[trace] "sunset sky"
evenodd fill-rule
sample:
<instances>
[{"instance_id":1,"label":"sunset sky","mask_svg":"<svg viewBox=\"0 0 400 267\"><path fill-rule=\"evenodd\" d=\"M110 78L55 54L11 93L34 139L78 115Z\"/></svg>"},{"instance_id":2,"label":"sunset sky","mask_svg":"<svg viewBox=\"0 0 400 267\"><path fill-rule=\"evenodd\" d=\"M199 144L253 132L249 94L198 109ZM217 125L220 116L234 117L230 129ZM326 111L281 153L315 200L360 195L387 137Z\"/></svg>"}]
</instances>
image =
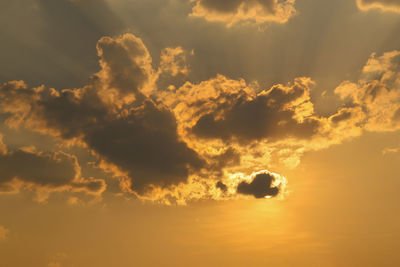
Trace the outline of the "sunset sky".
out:
<instances>
[{"instance_id":1,"label":"sunset sky","mask_svg":"<svg viewBox=\"0 0 400 267\"><path fill-rule=\"evenodd\" d=\"M400 266L400 0L0 0L0 267L250 266L343 267Z\"/></svg>"}]
</instances>

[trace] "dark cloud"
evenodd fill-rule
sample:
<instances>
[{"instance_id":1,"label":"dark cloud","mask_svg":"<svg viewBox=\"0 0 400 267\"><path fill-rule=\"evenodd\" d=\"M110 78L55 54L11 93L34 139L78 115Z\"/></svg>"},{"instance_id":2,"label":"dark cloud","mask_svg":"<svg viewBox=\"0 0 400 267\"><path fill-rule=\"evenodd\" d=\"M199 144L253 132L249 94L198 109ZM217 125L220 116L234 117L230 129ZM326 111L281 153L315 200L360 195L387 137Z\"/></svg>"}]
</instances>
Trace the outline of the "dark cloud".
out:
<instances>
[{"instance_id":1,"label":"dark cloud","mask_svg":"<svg viewBox=\"0 0 400 267\"><path fill-rule=\"evenodd\" d=\"M186 82L179 88L172 86L158 91L157 84L160 77L185 75L188 71L185 51L181 48L167 48L161 54L160 67L154 71L151 57L142 40L130 34L112 37L104 37L99 40L97 48L101 69L90 78L86 85L80 88L59 90L43 86L29 87L22 81L11 81L0 86L0 106L8 128L23 128L49 135L64 144L81 146L88 149L98 160L91 166L96 166L120 179L120 185L126 190L147 198L153 191L162 195L175 195L179 200L200 196L207 196L218 180L229 181L231 175L241 182L237 173L264 169L274 154L290 166L296 166L303 151L315 150L360 134L360 128L353 126L362 119L360 108L343 108L330 118L319 117L315 114L309 93L314 83L310 78L303 77L297 78L292 83L275 85L261 92L243 80L232 80L221 75L197 84ZM252 184L240 183L238 193L252 194L257 197L278 194L278 188L269 188L267 175L258 175ZM2 161L11 163L15 156L21 161L33 162L29 167L41 166L45 171L43 158L36 159L34 155L16 151L6 155ZM78 182L62 176L54 180L75 189L96 190L102 187L97 183ZM20 173L7 176L7 183L14 176L21 176L24 180L43 186L40 181L50 187L58 187L50 177L44 176L40 179ZM268 184L266 191L257 192L255 188L261 183ZM57 164L49 174L56 172ZM221 183L218 188L225 190ZM394 54L383 58L393 58ZM201 188L191 191L197 186Z\"/></svg>"},{"instance_id":2,"label":"dark cloud","mask_svg":"<svg viewBox=\"0 0 400 267\"><path fill-rule=\"evenodd\" d=\"M135 190L142 191L146 185L166 185L175 184L186 180L190 168L198 169L204 164L198 155L183 142L179 141L175 116L167 110L156 106L151 100L146 101L140 106L136 108L126 109L120 114L113 114L89 87L80 91L65 90L58 94L52 94L46 89L40 92L35 92L35 89L16 87L12 90L9 83L1 87L0 92L5 102L12 101L13 96L18 101L25 99L31 104L27 107L31 112L20 116L25 116L25 127L30 127L45 133L54 133L62 138L67 140L75 138L80 140L103 159L118 166L121 170L127 172L134 181L133 186Z\"/></svg>"},{"instance_id":3,"label":"dark cloud","mask_svg":"<svg viewBox=\"0 0 400 267\"><path fill-rule=\"evenodd\" d=\"M292 103L302 99L307 93L307 89L299 84L296 84L288 90L279 86L275 86L271 90L262 93L251 99L248 95L240 96L236 99L224 102L232 103L231 106L224 103L224 107L221 107L223 115L218 118L219 114L211 113L204 115L200 118L192 129L193 133L200 137L207 138L215 138L226 139L237 138L243 141L249 141L265 139L283 139L291 137L300 138L310 138L317 133L320 123L318 119L312 117L304 118L301 122L296 117L296 109L289 107Z\"/></svg>"},{"instance_id":4,"label":"dark cloud","mask_svg":"<svg viewBox=\"0 0 400 267\"><path fill-rule=\"evenodd\" d=\"M335 123L340 123L338 122L349 120L352 116L352 112L348 111L344 111L346 112L343 112L336 114L331 117L331 121Z\"/></svg>"},{"instance_id":5,"label":"dark cloud","mask_svg":"<svg viewBox=\"0 0 400 267\"><path fill-rule=\"evenodd\" d=\"M281 1L275 0L195 0L195 5L192 12L193 16L203 17L209 21L218 21L226 23L229 26L238 22L262 23L273 22L284 23L295 14L294 4L296 0L285 0Z\"/></svg>"},{"instance_id":6,"label":"dark cloud","mask_svg":"<svg viewBox=\"0 0 400 267\"><path fill-rule=\"evenodd\" d=\"M189 148L184 142L180 141L177 133L175 117L167 110L158 108L151 102L149 101L139 108L130 110L125 116L113 120L101 122L88 129L83 139L89 146L92 149L107 160L119 166L123 171L127 171L133 179L133 188L141 192L145 186L151 184L159 186L165 186L186 181L190 169L198 169L202 167L203 162L195 152Z\"/></svg>"},{"instance_id":7,"label":"dark cloud","mask_svg":"<svg viewBox=\"0 0 400 267\"><path fill-rule=\"evenodd\" d=\"M141 40L130 34L115 38L102 38L98 44L98 48L102 69L97 74L93 75L89 84L82 88L57 91L43 87L29 88L24 82L10 82L3 84L0 88L1 104L4 113L12 114L5 122L11 127L17 127L22 126L39 132L56 136L66 141L76 141L81 143L99 156L100 160L115 165L119 171L125 173L133 180L132 187L135 191L142 193L148 185L167 186L186 181L191 170L199 170L204 164L203 160L181 140L177 132L177 124L173 113L154 102L146 96L147 85L153 74L153 70L151 66L151 58ZM130 93L134 98L130 99Z\"/></svg>"},{"instance_id":8,"label":"dark cloud","mask_svg":"<svg viewBox=\"0 0 400 267\"><path fill-rule=\"evenodd\" d=\"M56 155L56 157L42 156L39 154L16 150L0 157L0 166L2 171L1 178L2 183L11 181L14 177L18 177L22 180L43 186L47 186L56 187L69 184L76 176L76 172L73 159L65 155L61 154Z\"/></svg>"},{"instance_id":9,"label":"dark cloud","mask_svg":"<svg viewBox=\"0 0 400 267\"><path fill-rule=\"evenodd\" d=\"M20 187L32 187L49 192L56 191L72 191L77 192L82 191L89 194L101 194L105 188L105 184L104 180L91 178L85 179L81 177L81 170L76 157L62 152L50 153L44 153L36 152L31 149L22 149L11 151L7 151L5 145L1 142L0 165L1 172L0 175L0 192L12 192L20 189Z\"/></svg>"},{"instance_id":10,"label":"dark cloud","mask_svg":"<svg viewBox=\"0 0 400 267\"><path fill-rule=\"evenodd\" d=\"M138 98L143 98L141 91L151 80L154 74L151 64L152 60L150 55L142 40L132 35L127 34L119 38L102 37L98 42L97 45L98 54L100 58L100 62L102 69L97 75L110 90L114 89L123 95L133 94Z\"/></svg>"},{"instance_id":11,"label":"dark cloud","mask_svg":"<svg viewBox=\"0 0 400 267\"><path fill-rule=\"evenodd\" d=\"M217 188L224 192L227 191L228 188L223 182L219 181L216 183L216 188Z\"/></svg>"},{"instance_id":12,"label":"dark cloud","mask_svg":"<svg viewBox=\"0 0 400 267\"><path fill-rule=\"evenodd\" d=\"M250 183L244 181L239 184L237 188L237 191L239 194L250 195L254 196L256 198L273 197L279 194L279 188L272 185L275 179L271 174L267 173L258 173Z\"/></svg>"}]
</instances>

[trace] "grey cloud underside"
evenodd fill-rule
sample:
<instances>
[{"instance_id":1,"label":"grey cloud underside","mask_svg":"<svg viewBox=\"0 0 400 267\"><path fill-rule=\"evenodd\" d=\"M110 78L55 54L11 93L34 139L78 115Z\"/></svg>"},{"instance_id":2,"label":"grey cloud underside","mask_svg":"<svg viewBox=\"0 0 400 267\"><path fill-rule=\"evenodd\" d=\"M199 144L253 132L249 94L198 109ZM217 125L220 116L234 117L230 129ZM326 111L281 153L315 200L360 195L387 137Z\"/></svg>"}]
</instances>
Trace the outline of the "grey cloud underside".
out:
<instances>
[{"instance_id":1,"label":"grey cloud underside","mask_svg":"<svg viewBox=\"0 0 400 267\"><path fill-rule=\"evenodd\" d=\"M262 5L265 10L267 10L271 13L273 13L275 6L277 2L276 0L199 0L198 3L209 10L224 13L236 13L241 4L246 3L250 5L258 4Z\"/></svg>"},{"instance_id":2,"label":"grey cloud underside","mask_svg":"<svg viewBox=\"0 0 400 267\"><path fill-rule=\"evenodd\" d=\"M41 185L58 186L69 184L75 176L74 164L67 157L58 162L52 158L22 151L16 151L0 156L0 168L2 173L0 178L2 183L11 181L15 177L19 177L25 181Z\"/></svg>"},{"instance_id":3,"label":"grey cloud underside","mask_svg":"<svg viewBox=\"0 0 400 267\"><path fill-rule=\"evenodd\" d=\"M167 186L186 181L190 170L197 170L204 166L204 162L197 153L188 147L178 136L176 120L172 112L153 101L142 93L146 86L152 87L152 80L156 76L151 65L151 58L141 39L129 34L116 38L103 37L97 44L97 48L100 59L101 70L90 78L88 85L82 88L57 91L45 88L28 88L25 84L16 82L6 83L0 88L0 94L3 98L2 102L4 111L12 114L10 120L36 131L57 136L64 140L78 140L82 142L103 160L116 166L133 180L132 189L142 194L148 185ZM18 105L25 107L24 112L14 107Z\"/></svg>"},{"instance_id":4,"label":"grey cloud underside","mask_svg":"<svg viewBox=\"0 0 400 267\"><path fill-rule=\"evenodd\" d=\"M302 139L310 138L317 133L320 123L316 118L306 118L304 121L300 122L294 118L296 114L294 109L284 109L284 106L297 98L301 97L304 92L301 88L296 88L287 94L277 87L271 90L267 95L259 95L253 99L250 99L246 96L240 96L233 100L230 106L221 107L225 116L221 119L216 119L215 115L211 113L205 115L200 118L192 130L197 136L204 138L217 138L227 140L227 139L236 138L242 141L249 141L265 139L276 140L292 137Z\"/></svg>"},{"instance_id":5,"label":"grey cloud underside","mask_svg":"<svg viewBox=\"0 0 400 267\"><path fill-rule=\"evenodd\" d=\"M44 187L50 189L56 189L64 187L67 187L73 190L83 190L87 192L96 193L102 190L105 185L103 180L89 179L82 179L79 175L79 167L73 156L61 153L57 153L53 155L47 154L40 154L32 152L28 152L20 150L9 152L7 152L0 155L0 191L6 192L12 190L13 185L11 181L15 178L22 183L29 184L40 187Z\"/></svg>"},{"instance_id":6,"label":"grey cloud underside","mask_svg":"<svg viewBox=\"0 0 400 267\"><path fill-rule=\"evenodd\" d=\"M22 82L7 82L0 87L0 94L3 111L8 114L7 125L17 127L22 127L58 137L65 141L77 140L85 145L102 160L115 166L132 180L132 189L140 194L145 193L153 186L166 187L187 181L189 175L205 169L215 176L222 176L225 166L240 165L241 160L240 152L228 147L222 154L212 156L205 159L203 154L189 147L178 133L178 122L172 110L144 91L150 87L150 92L157 93L154 81L159 78L151 64L151 58L141 39L129 34L113 38L105 37L98 42L97 48L100 59L101 70L90 78L86 86L76 89L67 89L58 91L44 87L31 88ZM233 139L246 142L264 139L275 141L293 137L301 139L312 138L319 128L319 120L311 116L299 120L294 118L297 114L296 108L302 103L309 103L309 83L301 78L288 87L279 85L255 95L244 91L220 94L219 99L207 99L206 102L216 102L215 109L223 117L216 119L212 113L202 115L191 131L198 137L208 138ZM111 167L111 171L118 175L122 173ZM194 103L202 109L202 105L208 103Z\"/></svg>"},{"instance_id":7,"label":"grey cloud underside","mask_svg":"<svg viewBox=\"0 0 400 267\"><path fill-rule=\"evenodd\" d=\"M152 74L150 70L151 59L146 48L140 39L130 40L131 39L115 40L104 36L98 43L97 46L103 70L107 72L109 86L117 89L122 95L133 94L138 98L143 99L144 96L141 94L140 90L151 78Z\"/></svg>"},{"instance_id":8,"label":"grey cloud underside","mask_svg":"<svg viewBox=\"0 0 400 267\"><path fill-rule=\"evenodd\" d=\"M272 186L273 180L274 182L274 177L271 175L267 173L260 173L262 174L257 174L252 181L248 183L244 181L239 184L237 188L237 192L241 194L254 196L256 198L263 198L267 196L271 196L272 197L278 195L279 191L279 188L277 187Z\"/></svg>"},{"instance_id":9,"label":"grey cloud underside","mask_svg":"<svg viewBox=\"0 0 400 267\"><path fill-rule=\"evenodd\" d=\"M203 166L203 162L197 154L187 146L184 142L180 141L176 131L176 122L172 113L164 109L159 109L151 102L146 102L143 106L138 109L131 110L128 116L122 118L107 121L94 125L88 129L83 140L95 151L106 159L127 171L133 179L133 188L137 191L141 191L149 184L164 186L186 181L189 172L189 168L198 169Z\"/></svg>"},{"instance_id":10,"label":"grey cloud underside","mask_svg":"<svg viewBox=\"0 0 400 267\"><path fill-rule=\"evenodd\" d=\"M331 121L334 123L339 123L339 122L348 120L352 117L352 113L350 111L348 112L343 112L340 114L336 114L331 117Z\"/></svg>"},{"instance_id":11,"label":"grey cloud underside","mask_svg":"<svg viewBox=\"0 0 400 267\"><path fill-rule=\"evenodd\" d=\"M136 191L142 192L146 185L152 184L161 186L179 183L186 180L190 168L198 169L202 167L203 162L194 151L188 148L186 144L179 140L176 130L176 122L172 113L165 109L159 108L149 100L139 107L126 110L123 116L111 113L98 97L93 88L89 87L84 89L79 98L70 90L65 90L58 96L52 96L45 91L36 95L31 89L21 90L14 88L14 93L20 91L19 99L28 97L40 99L31 103L33 113L29 115L44 121L46 129L52 129L58 131L63 139L80 138L94 151L104 159L120 167L122 171L126 171L133 180L133 186ZM6 88L11 88L3 85L2 90L3 94Z\"/></svg>"}]
</instances>

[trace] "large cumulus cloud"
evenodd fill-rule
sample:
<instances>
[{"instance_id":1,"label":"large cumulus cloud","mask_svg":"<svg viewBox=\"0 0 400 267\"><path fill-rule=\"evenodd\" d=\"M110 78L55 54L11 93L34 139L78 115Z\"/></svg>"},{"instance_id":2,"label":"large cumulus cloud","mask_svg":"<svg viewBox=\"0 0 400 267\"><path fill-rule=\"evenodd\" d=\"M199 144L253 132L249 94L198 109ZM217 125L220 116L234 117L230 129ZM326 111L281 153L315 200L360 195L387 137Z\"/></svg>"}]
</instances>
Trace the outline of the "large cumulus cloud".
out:
<instances>
[{"instance_id":1,"label":"large cumulus cloud","mask_svg":"<svg viewBox=\"0 0 400 267\"><path fill-rule=\"evenodd\" d=\"M151 66L151 58L141 40L131 35L125 35L118 38L102 38L97 45L100 58L101 70L91 78L90 84L82 88L58 91L44 87L30 88L23 82L11 82L3 84L0 89L0 94L3 98L2 105L3 111L12 114L5 122L11 127L23 127L43 133L52 135L67 141L75 141L87 147L100 157L103 166L112 166L111 171L125 173L133 180L132 187L135 191L143 192L147 185L165 186L185 181L192 169L196 170L202 167L203 160L178 137L175 117L168 109L164 108L153 101L147 96L151 90L150 84L156 75Z\"/></svg>"},{"instance_id":2,"label":"large cumulus cloud","mask_svg":"<svg viewBox=\"0 0 400 267\"><path fill-rule=\"evenodd\" d=\"M105 37L99 40L97 49L100 60L100 70L90 77L86 85L79 88L58 90L44 86L30 87L22 81L9 81L0 86L0 109L6 117L5 123L9 128L30 130L54 137L59 143L83 147L92 153L97 159L95 166L118 178L122 189L144 199L161 200L165 203L183 203L191 199L229 199L245 195L257 197L272 196L284 192L285 178L265 171L259 172L278 162L293 168L298 165L304 152L322 149L360 135L366 129L397 130L400 116L399 97L399 52L391 52L379 57L373 54L364 68L359 82L344 82L335 90L346 102L330 116L321 116L316 112L310 95L315 82L306 77L300 77L287 84L278 84L262 89L241 79L232 79L218 74L215 78L196 83L186 82L179 86L167 84L178 76L181 80L189 71L185 61L185 51L181 48L167 48L162 51L159 68L155 68L148 50L140 38L130 34L114 37ZM62 172L57 168L65 168L77 159L64 153L43 154L26 150L9 151L5 148L0 160L9 174L3 176L3 188L16 178L26 184L33 184L38 187L78 190L100 191L99 187L86 184L71 171ZM24 162L34 170L29 174L14 168L12 162ZM51 171L45 176L38 170L47 169ZM53 179L51 173L63 173Z\"/></svg>"},{"instance_id":3,"label":"large cumulus cloud","mask_svg":"<svg viewBox=\"0 0 400 267\"><path fill-rule=\"evenodd\" d=\"M306 114L300 114L297 109L309 100L309 81L298 79L292 86L286 87L279 85L275 86L268 90L263 91L254 96L244 95L241 96L233 95L229 102L233 103L229 106L221 107L219 111L206 114L200 117L192 129L197 136L207 138L214 138L229 139L236 138L243 142L265 139L284 139L289 137L302 138L310 138L317 133L320 123L319 119Z\"/></svg>"},{"instance_id":4,"label":"large cumulus cloud","mask_svg":"<svg viewBox=\"0 0 400 267\"><path fill-rule=\"evenodd\" d=\"M296 0L285 0L281 1L275 0L191 0L195 3L191 15L197 17L201 17L209 21L216 21L225 23L228 26L238 23L246 23L261 24L270 22L283 23L287 22L296 12L294 6Z\"/></svg>"}]
</instances>

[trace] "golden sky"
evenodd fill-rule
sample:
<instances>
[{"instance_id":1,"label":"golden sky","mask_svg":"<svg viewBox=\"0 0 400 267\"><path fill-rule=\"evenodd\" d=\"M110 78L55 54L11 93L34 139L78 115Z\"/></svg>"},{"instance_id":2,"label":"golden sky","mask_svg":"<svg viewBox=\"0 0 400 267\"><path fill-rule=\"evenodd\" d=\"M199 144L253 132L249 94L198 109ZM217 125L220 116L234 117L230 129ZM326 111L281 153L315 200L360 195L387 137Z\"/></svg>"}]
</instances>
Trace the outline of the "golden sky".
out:
<instances>
[{"instance_id":1,"label":"golden sky","mask_svg":"<svg viewBox=\"0 0 400 267\"><path fill-rule=\"evenodd\" d=\"M14 0L1 0L0 8L0 267L240 266L400 266L400 194L400 0Z\"/></svg>"}]
</instances>

